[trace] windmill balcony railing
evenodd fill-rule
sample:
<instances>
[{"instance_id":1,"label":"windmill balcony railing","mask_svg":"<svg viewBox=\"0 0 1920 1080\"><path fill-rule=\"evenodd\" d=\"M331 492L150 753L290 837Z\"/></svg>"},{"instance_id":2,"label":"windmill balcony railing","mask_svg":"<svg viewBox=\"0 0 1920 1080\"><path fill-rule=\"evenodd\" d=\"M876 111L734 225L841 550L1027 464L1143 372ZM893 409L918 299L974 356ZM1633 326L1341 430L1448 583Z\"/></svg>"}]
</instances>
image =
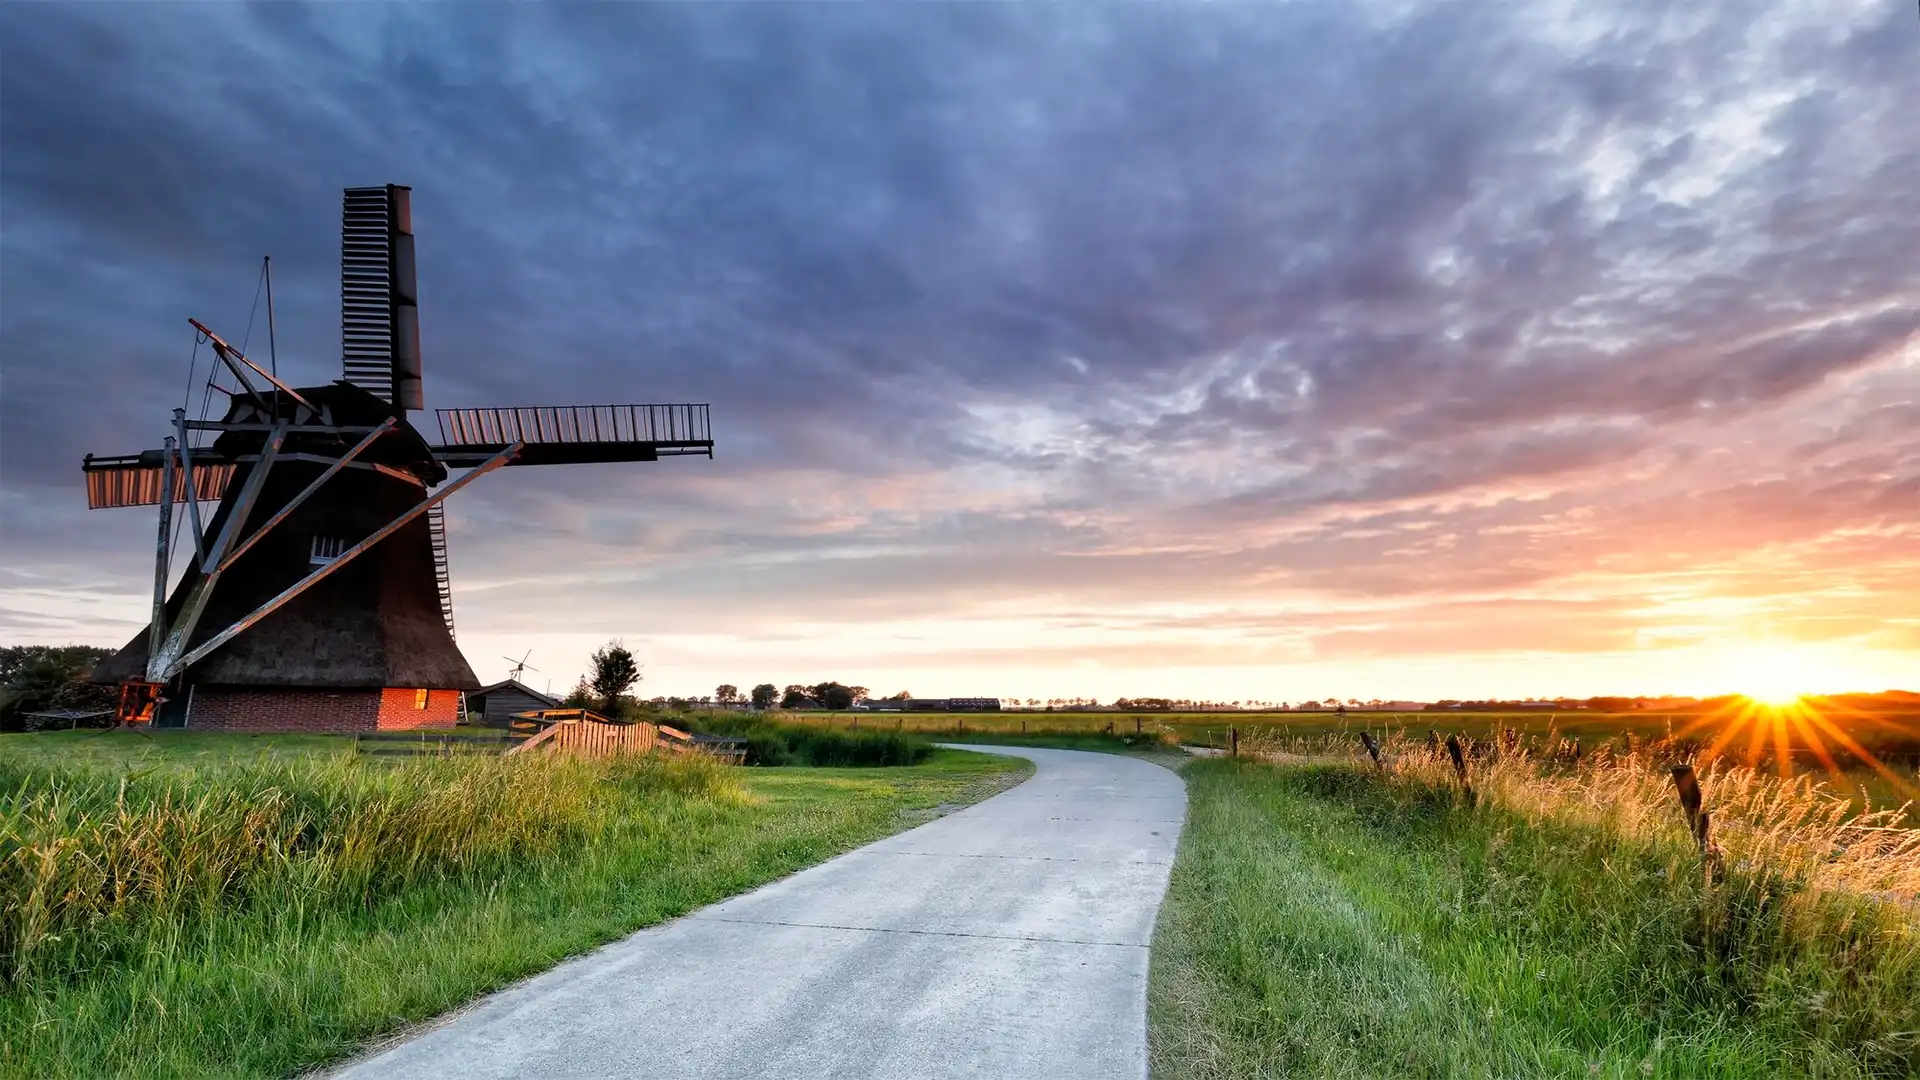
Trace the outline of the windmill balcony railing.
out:
<instances>
[{"instance_id":1,"label":"windmill balcony railing","mask_svg":"<svg viewBox=\"0 0 1920 1080\"><path fill-rule=\"evenodd\" d=\"M647 443L662 447L710 448L712 444L708 404L646 404L459 408L437 410L443 446L452 447L502 446L516 442L532 445L573 444Z\"/></svg>"}]
</instances>

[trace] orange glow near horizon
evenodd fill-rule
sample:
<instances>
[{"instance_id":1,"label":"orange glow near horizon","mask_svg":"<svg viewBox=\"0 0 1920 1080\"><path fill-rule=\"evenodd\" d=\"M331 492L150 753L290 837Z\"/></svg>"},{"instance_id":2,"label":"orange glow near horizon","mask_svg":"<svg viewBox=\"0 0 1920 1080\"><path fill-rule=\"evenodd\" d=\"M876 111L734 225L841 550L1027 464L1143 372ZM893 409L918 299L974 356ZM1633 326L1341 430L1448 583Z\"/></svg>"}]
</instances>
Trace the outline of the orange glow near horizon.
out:
<instances>
[{"instance_id":1,"label":"orange glow near horizon","mask_svg":"<svg viewBox=\"0 0 1920 1080\"><path fill-rule=\"evenodd\" d=\"M1914 778L1888 766L1847 729L1847 724L1860 728L1880 728L1895 734L1908 734L1902 725L1876 715L1807 696L1797 696L1785 703L1770 703L1745 694L1726 706L1701 716L1674 733L1679 738L1696 737L1705 742L1705 757L1724 756L1756 768L1770 754L1781 777L1793 775L1793 755L1797 750L1811 755L1832 779L1838 779L1846 771L1834 753L1836 747L1891 783L1903 798L1920 798Z\"/></svg>"},{"instance_id":2,"label":"orange glow near horizon","mask_svg":"<svg viewBox=\"0 0 1920 1080\"><path fill-rule=\"evenodd\" d=\"M1705 697L1733 693L1760 705L1778 709L1790 708L1809 698L1838 693L1859 692L1875 684L1872 674L1864 668L1861 657L1835 646L1775 641L1734 642L1711 650L1712 658L1704 671Z\"/></svg>"}]
</instances>

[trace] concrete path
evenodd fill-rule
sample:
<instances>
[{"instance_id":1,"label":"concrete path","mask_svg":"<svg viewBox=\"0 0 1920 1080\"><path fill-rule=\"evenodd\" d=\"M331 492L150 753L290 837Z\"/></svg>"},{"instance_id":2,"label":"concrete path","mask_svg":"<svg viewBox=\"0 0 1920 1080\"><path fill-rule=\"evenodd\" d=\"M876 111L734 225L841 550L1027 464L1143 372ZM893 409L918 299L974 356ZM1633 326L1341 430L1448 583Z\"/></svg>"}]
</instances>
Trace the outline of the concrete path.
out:
<instances>
[{"instance_id":1,"label":"concrete path","mask_svg":"<svg viewBox=\"0 0 1920 1080\"><path fill-rule=\"evenodd\" d=\"M613 944L487 999L446 1023L337 1073L351 1078L636 1077L687 1078L886 1078L965 1077L1115 1080L1146 1075L1145 1012L1148 947L1186 811L1185 787L1173 772L1137 759L1077 751L967 747L1033 759L1034 778L992 799Z\"/></svg>"}]
</instances>

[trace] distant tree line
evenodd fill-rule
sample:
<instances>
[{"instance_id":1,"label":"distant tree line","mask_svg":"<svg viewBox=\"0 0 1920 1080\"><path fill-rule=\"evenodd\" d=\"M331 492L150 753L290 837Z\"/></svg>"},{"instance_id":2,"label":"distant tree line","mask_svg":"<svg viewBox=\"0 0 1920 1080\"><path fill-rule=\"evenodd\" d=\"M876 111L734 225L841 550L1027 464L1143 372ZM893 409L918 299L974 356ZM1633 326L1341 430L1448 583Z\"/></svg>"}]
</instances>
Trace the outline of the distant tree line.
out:
<instances>
[{"instance_id":1,"label":"distant tree line","mask_svg":"<svg viewBox=\"0 0 1920 1080\"><path fill-rule=\"evenodd\" d=\"M749 705L753 710L811 708L842 711L871 700L869 688L832 680L781 687L763 682L744 693L734 684L720 684L710 697L657 697L643 701L630 692L642 679L639 663L621 641L615 639L597 651L565 703L571 707L590 708L619 719L659 710L683 711L697 707ZM1296 702L1247 699L1224 701L1148 696L1116 699L1109 708L1125 711L1244 710L1330 711L1343 714L1350 709L1388 709L1394 704L1386 700L1331 697ZM1428 710L1496 710L1545 705L1610 712L1629 711L1647 707L1647 699L1622 696L1598 696L1581 699L1560 697L1549 701L1471 700L1445 699L1424 706ZM49 659L50 653L66 653L39 645L5 649L3 656L40 649L30 684L43 687L61 684L61 678L48 672L68 670L80 662ZM1011 708L1103 709L1095 698L1002 698ZM97 658L111 651L71 645L65 651L79 650ZM903 689L878 701L909 701L914 695ZM5 679L22 661L11 658L0 673ZM0 724L6 720L6 698L0 697ZM85 661L79 676L82 681L96 659ZM111 700L111 688L89 688L103 693ZM32 708L65 708L61 705L36 705ZM50 700L43 691L33 701Z\"/></svg>"},{"instance_id":2,"label":"distant tree line","mask_svg":"<svg viewBox=\"0 0 1920 1080\"><path fill-rule=\"evenodd\" d=\"M1424 706L1426 711L1454 710L1469 710L1492 711L1518 708L1529 705L1537 707L1543 702L1556 708L1567 709L1583 708L1596 711L1617 712L1636 710L1645 706L1644 699L1616 696L1597 696L1584 699L1567 698L1512 700L1487 699L1475 700L1443 699Z\"/></svg>"}]
</instances>

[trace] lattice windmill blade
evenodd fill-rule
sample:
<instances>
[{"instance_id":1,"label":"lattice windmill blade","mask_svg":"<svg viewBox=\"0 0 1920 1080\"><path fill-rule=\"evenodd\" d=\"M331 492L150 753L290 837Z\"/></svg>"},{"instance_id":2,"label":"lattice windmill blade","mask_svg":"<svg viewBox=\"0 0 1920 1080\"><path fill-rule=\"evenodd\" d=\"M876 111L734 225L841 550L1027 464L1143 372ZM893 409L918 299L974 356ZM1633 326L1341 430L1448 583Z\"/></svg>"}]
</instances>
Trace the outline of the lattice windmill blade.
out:
<instances>
[{"instance_id":1,"label":"lattice windmill blade","mask_svg":"<svg viewBox=\"0 0 1920 1080\"><path fill-rule=\"evenodd\" d=\"M663 457L713 455L713 442L708 404L682 403L678 404L484 407L437 410L441 440L433 449L436 457L450 467L461 467L487 458L509 444L522 445L511 466L656 461Z\"/></svg>"},{"instance_id":2,"label":"lattice windmill blade","mask_svg":"<svg viewBox=\"0 0 1920 1080\"><path fill-rule=\"evenodd\" d=\"M342 367L345 380L404 410L422 410L424 402L418 319L418 297L409 187L387 186L347 189L343 200L341 282Z\"/></svg>"}]
</instances>

